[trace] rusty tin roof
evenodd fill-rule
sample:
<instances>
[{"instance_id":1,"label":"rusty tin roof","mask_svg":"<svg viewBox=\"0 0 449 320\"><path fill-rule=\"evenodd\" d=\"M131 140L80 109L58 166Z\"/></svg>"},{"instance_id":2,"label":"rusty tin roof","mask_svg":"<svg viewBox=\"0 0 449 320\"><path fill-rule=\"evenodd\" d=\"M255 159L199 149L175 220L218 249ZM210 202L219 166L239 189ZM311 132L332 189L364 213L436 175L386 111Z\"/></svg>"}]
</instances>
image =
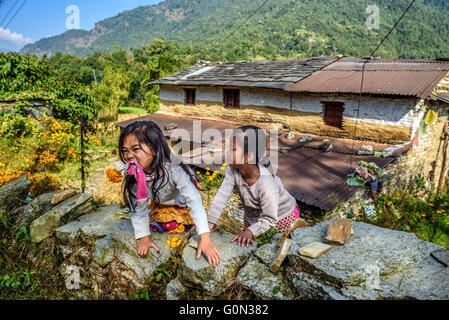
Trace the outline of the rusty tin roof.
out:
<instances>
[{"instance_id":1,"label":"rusty tin roof","mask_svg":"<svg viewBox=\"0 0 449 320\"><path fill-rule=\"evenodd\" d=\"M449 72L449 61L425 60L412 60L390 59L366 60L355 58L344 58L331 64L292 85L287 86L284 90L291 92L314 93L345 93L356 94L360 93L362 76L363 63L366 61L364 72L364 77L362 94L400 95L427 98L433 89Z\"/></svg>"}]
</instances>

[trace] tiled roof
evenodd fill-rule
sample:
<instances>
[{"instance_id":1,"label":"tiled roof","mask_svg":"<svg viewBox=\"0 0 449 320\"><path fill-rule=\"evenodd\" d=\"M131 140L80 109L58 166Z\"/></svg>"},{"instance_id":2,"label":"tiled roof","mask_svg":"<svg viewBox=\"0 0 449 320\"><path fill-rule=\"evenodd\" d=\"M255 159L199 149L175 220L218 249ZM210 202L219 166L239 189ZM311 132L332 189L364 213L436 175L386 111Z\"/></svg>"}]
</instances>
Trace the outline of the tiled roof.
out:
<instances>
[{"instance_id":1,"label":"tiled roof","mask_svg":"<svg viewBox=\"0 0 449 320\"><path fill-rule=\"evenodd\" d=\"M248 61L200 64L150 83L153 84L182 85L230 86L269 88L274 88L281 89L302 79L308 76L314 72L339 59L338 56L327 57L326 56L299 59L291 59L275 61Z\"/></svg>"}]
</instances>

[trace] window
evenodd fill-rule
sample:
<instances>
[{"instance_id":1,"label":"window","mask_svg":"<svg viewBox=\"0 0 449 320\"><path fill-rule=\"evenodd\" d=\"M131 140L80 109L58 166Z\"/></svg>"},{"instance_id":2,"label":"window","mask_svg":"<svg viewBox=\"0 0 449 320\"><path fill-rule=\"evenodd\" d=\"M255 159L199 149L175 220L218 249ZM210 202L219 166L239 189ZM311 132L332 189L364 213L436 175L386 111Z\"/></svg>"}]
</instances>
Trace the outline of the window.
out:
<instances>
[{"instance_id":1,"label":"window","mask_svg":"<svg viewBox=\"0 0 449 320\"><path fill-rule=\"evenodd\" d=\"M189 104L194 105L195 103L195 89L185 88L187 89L184 89L185 96L185 100L184 102L185 104Z\"/></svg>"},{"instance_id":2,"label":"window","mask_svg":"<svg viewBox=\"0 0 449 320\"><path fill-rule=\"evenodd\" d=\"M324 114L323 121L325 125L336 127L338 128L342 128L343 113L344 109L343 104L342 102L323 102L324 106Z\"/></svg>"},{"instance_id":3,"label":"window","mask_svg":"<svg viewBox=\"0 0 449 320\"><path fill-rule=\"evenodd\" d=\"M239 108L240 106L239 95L239 90L237 89L224 89L223 92L223 102L225 107L235 108Z\"/></svg>"}]
</instances>

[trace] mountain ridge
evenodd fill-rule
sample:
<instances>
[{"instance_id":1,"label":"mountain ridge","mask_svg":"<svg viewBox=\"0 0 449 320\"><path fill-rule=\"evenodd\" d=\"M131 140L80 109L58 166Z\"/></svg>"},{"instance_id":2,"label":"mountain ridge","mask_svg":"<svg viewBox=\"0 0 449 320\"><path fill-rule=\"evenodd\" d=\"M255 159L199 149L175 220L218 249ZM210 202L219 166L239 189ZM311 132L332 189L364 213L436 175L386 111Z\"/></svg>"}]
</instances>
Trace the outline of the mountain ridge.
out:
<instances>
[{"instance_id":1,"label":"mountain ridge","mask_svg":"<svg viewBox=\"0 0 449 320\"><path fill-rule=\"evenodd\" d=\"M408 5L409 0L398 0L391 3L369 0L279 0L275 2L270 1L238 30L230 36L237 26L241 25L262 3L262 1L246 0L166 0L157 4L142 6L122 12L115 16L97 22L92 30L70 30L60 35L42 39L21 49L20 53L52 56L57 52L68 53L84 57L96 52L108 51L118 45L128 50L149 44L152 39L160 37L194 47L202 47L206 51L219 52L223 49L224 58L254 58L261 55L267 58L279 56L288 57L343 54L349 56L360 56L369 55ZM409 58L440 58L449 56L449 22L446 17L449 13L449 5L443 0L418 0L378 52L384 57ZM366 12L367 6L376 4L380 10L380 30L369 30L364 23L370 14ZM222 44L222 39L227 39L226 43Z\"/></svg>"}]
</instances>

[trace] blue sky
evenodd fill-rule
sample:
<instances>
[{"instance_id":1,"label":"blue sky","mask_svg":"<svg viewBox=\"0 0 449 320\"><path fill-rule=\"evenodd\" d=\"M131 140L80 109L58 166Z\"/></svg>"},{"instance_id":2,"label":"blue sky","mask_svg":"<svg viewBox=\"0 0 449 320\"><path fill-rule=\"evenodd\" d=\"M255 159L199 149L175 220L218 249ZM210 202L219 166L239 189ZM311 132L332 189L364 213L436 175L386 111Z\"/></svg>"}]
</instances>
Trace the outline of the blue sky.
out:
<instances>
[{"instance_id":1,"label":"blue sky","mask_svg":"<svg viewBox=\"0 0 449 320\"><path fill-rule=\"evenodd\" d=\"M95 23L107 18L112 17L123 11L132 9L142 5L150 5L162 2L162 0L52 0L0 0L0 34L0 51L19 51L25 44L36 41L42 38L61 34L67 31L66 21L70 14L66 13L66 8L72 5L79 7L79 15L80 29L91 30ZM24 5L6 28L5 27L16 12L24 2ZM7 15L11 8L14 8L9 15Z\"/></svg>"}]
</instances>

